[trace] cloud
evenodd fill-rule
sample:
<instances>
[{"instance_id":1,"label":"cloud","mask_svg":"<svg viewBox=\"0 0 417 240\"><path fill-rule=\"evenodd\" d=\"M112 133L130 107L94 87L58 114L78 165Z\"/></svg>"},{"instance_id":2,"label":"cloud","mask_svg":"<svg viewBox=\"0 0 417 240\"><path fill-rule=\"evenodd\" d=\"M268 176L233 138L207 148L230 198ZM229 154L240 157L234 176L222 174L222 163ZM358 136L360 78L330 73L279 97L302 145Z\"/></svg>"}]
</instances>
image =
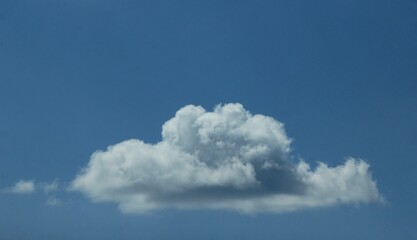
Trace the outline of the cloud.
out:
<instances>
[{"instance_id":1,"label":"cloud","mask_svg":"<svg viewBox=\"0 0 417 240\"><path fill-rule=\"evenodd\" d=\"M33 180L29 180L25 181L26 180L21 180L11 187L5 189L6 194L7 193L20 194L29 194L34 192L35 190L35 184Z\"/></svg>"},{"instance_id":2,"label":"cloud","mask_svg":"<svg viewBox=\"0 0 417 240\"><path fill-rule=\"evenodd\" d=\"M47 205L50 206L58 206L62 205L62 204L61 200L54 196L49 196L46 202Z\"/></svg>"},{"instance_id":3,"label":"cloud","mask_svg":"<svg viewBox=\"0 0 417 240\"><path fill-rule=\"evenodd\" d=\"M245 213L294 211L305 208L328 206L343 203L362 203L377 202L382 200L369 171L369 165L361 159L348 158L342 166L330 167L321 162L314 170L304 161L296 163L291 160L291 139L287 136L283 124L273 118L259 114L253 115L240 104L217 105L211 113L199 106L189 105L177 111L176 115L162 126L162 141L155 144L150 144L134 138L109 147L104 151L97 151L92 155L89 163L75 178L70 185L71 190L81 192L95 202L115 202L124 213L142 213L154 210L171 208L186 209L197 209L201 208L234 210Z\"/></svg>"},{"instance_id":4,"label":"cloud","mask_svg":"<svg viewBox=\"0 0 417 240\"><path fill-rule=\"evenodd\" d=\"M58 206L62 205L62 201L54 195L50 194L57 191L59 191L59 183L57 179L54 180L50 182L37 183L36 184L34 180L21 180L19 181L14 185L10 187L3 190L3 193L16 194L30 194L34 193L39 190L43 190L43 194L46 198L46 205L51 206Z\"/></svg>"},{"instance_id":5,"label":"cloud","mask_svg":"<svg viewBox=\"0 0 417 240\"><path fill-rule=\"evenodd\" d=\"M43 183L41 184L41 188L42 188L45 194L49 194L50 192L54 192L59 190L59 183L57 179L55 179L55 180L51 182Z\"/></svg>"},{"instance_id":6,"label":"cloud","mask_svg":"<svg viewBox=\"0 0 417 240\"><path fill-rule=\"evenodd\" d=\"M47 182L40 184L40 188L41 187L43 191L45 196L47 197L46 201L46 205L51 206L60 206L62 205L62 201L58 198L55 196L56 192L60 190L58 178L50 182Z\"/></svg>"}]
</instances>

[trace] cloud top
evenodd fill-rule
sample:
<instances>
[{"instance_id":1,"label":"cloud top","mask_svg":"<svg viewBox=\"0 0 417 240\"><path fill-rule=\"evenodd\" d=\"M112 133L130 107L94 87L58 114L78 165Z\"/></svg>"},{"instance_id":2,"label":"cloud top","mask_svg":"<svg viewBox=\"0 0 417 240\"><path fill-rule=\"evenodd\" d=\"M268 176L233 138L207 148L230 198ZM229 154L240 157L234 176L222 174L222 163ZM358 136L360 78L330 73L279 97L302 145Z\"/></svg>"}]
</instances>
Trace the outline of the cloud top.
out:
<instances>
[{"instance_id":1,"label":"cloud top","mask_svg":"<svg viewBox=\"0 0 417 240\"><path fill-rule=\"evenodd\" d=\"M130 213L138 213L167 208L191 209L195 208L228 209L249 213L264 212L279 212L295 210L310 207L326 206L338 203L369 202L379 201L381 198L369 172L369 165L360 159L348 158L344 165L331 168L322 163L313 171L306 162L294 163L289 157L291 140L286 134L283 124L273 118L259 114L253 115L240 104L217 105L211 113L199 106L189 105L178 110L174 117L166 122L162 127L162 140L154 145L135 139L125 141L109 147L104 151L97 151L92 155L89 163L76 177L71 184L71 190L82 192L95 202L116 202L122 211Z\"/></svg>"}]
</instances>

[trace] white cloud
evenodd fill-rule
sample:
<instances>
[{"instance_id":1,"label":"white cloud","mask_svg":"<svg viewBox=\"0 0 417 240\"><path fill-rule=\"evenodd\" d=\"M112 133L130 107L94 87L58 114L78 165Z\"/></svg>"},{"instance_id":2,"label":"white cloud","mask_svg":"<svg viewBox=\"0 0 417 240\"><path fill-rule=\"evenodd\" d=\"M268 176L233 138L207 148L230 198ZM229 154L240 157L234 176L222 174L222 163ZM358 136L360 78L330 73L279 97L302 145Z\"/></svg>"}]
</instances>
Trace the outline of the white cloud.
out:
<instances>
[{"instance_id":1,"label":"white cloud","mask_svg":"<svg viewBox=\"0 0 417 240\"><path fill-rule=\"evenodd\" d=\"M9 193L18 194L29 194L34 192L35 190L35 185L34 181L30 180L24 181L26 180L21 180L16 183L16 184L9 188L5 189L5 192Z\"/></svg>"},{"instance_id":2,"label":"white cloud","mask_svg":"<svg viewBox=\"0 0 417 240\"><path fill-rule=\"evenodd\" d=\"M53 180L55 181L43 183L41 184L41 188L42 188L45 194L47 194L51 192L58 191L59 189L59 183L57 179Z\"/></svg>"},{"instance_id":3,"label":"white cloud","mask_svg":"<svg viewBox=\"0 0 417 240\"><path fill-rule=\"evenodd\" d=\"M213 112L208 112L201 107L190 105L181 108L172 119L168 120L162 127L162 141L155 144L149 144L139 140L132 139L109 147L104 151L98 151L93 154L88 165L76 177L71 184L71 190L82 192L95 202L116 202L124 213L138 213L167 208L192 209L196 208L229 209L248 213L289 211L312 207L326 206L342 203L376 202L382 200L369 171L369 165L362 160L350 158L341 166L329 167L322 163L313 171L306 162L294 163L289 157L291 140L286 134L283 124L272 118L262 115L252 115L239 104L218 105Z\"/></svg>"},{"instance_id":4,"label":"white cloud","mask_svg":"<svg viewBox=\"0 0 417 240\"><path fill-rule=\"evenodd\" d=\"M46 202L46 204L49 206L60 206L62 204L61 200L54 196L49 196Z\"/></svg>"}]
</instances>

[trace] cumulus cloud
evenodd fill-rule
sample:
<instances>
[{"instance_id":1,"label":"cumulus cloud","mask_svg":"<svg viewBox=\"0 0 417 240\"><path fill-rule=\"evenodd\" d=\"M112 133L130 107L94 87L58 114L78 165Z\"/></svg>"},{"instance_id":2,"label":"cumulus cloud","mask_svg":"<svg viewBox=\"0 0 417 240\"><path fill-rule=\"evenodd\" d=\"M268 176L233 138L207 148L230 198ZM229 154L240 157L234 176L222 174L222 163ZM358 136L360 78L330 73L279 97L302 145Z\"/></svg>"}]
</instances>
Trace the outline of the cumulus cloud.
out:
<instances>
[{"instance_id":1,"label":"cumulus cloud","mask_svg":"<svg viewBox=\"0 0 417 240\"><path fill-rule=\"evenodd\" d=\"M71 183L70 190L81 192L95 202L115 202L124 213L140 213L167 208L190 209L202 208L235 210L246 213L291 211L306 208L334 205L340 203L363 203L380 201L381 197L369 171L369 165L361 159L348 158L342 166L330 167L321 162L314 170L304 161L296 163L290 158L291 140L287 135L283 124L273 118L259 114L253 115L240 104L217 105L211 113L199 106L189 105L178 110L174 117L166 122L162 127L162 140L155 144L146 143L140 140L132 139L110 146L104 151L98 151L93 154L88 164Z\"/></svg>"},{"instance_id":2,"label":"cumulus cloud","mask_svg":"<svg viewBox=\"0 0 417 240\"><path fill-rule=\"evenodd\" d=\"M35 190L35 182L32 180L20 180L14 185L10 187L5 189L6 194L7 193L20 194L29 194L34 192Z\"/></svg>"}]
</instances>

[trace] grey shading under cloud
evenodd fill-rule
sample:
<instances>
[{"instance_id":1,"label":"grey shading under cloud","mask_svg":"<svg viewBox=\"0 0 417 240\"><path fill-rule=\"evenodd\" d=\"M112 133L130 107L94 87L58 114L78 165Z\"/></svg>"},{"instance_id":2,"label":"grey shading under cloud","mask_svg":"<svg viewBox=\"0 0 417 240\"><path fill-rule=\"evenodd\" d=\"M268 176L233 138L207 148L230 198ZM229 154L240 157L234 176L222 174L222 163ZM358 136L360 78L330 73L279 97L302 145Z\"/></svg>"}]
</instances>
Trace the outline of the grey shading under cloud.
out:
<instances>
[{"instance_id":1,"label":"grey shading under cloud","mask_svg":"<svg viewBox=\"0 0 417 240\"><path fill-rule=\"evenodd\" d=\"M35 192L35 182L32 180L20 180L17 182L12 186L5 189L4 190L5 193L20 194L30 194L34 192Z\"/></svg>"},{"instance_id":2,"label":"grey shading under cloud","mask_svg":"<svg viewBox=\"0 0 417 240\"><path fill-rule=\"evenodd\" d=\"M176 115L162 126L162 141L155 144L145 143L141 140L131 139L109 147L104 151L97 151L92 155L89 163L72 181L70 189L81 192L95 202L115 202L124 213L142 213L154 210L170 208L185 209L219 209L234 210L246 213L291 211L300 209L334 205L340 203L364 203L381 201L381 197L369 171L369 165L361 159L348 158L344 164L334 167L330 167L320 162L317 168L311 169L308 163L303 161L296 163L289 158L291 140L286 134L283 124L273 118L259 114L253 115L240 104L217 105L211 113L199 106L189 105L177 111Z\"/></svg>"}]
</instances>

